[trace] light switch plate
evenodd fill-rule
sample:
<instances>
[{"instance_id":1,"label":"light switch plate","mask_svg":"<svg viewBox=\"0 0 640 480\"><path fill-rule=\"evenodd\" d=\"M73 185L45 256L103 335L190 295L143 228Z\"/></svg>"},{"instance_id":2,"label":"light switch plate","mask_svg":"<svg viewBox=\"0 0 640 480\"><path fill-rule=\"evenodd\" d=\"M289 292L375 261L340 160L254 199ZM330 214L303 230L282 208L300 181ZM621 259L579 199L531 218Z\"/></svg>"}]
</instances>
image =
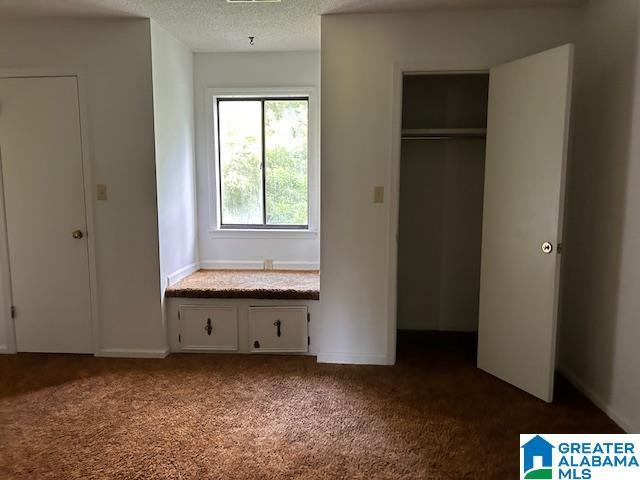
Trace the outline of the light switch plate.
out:
<instances>
[{"instance_id":1,"label":"light switch plate","mask_svg":"<svg viewBox=\"0 0 640 480\"><path fill-rule=\"evenodd\" d=\"M97 184L97 200L98 200L102 201L107 200L107 188L106 184Z\"/></svg>"},{"instance_id":2,"label":"light switch plate","mask_svg":"<svg viewBox=\"0 0 640 480\"><path fill-rule=\"evenodd\" d=\"M373 202L379 204L383 203L384 201L384 187L382 186L374 186L374 198Z\"/></svg>"}]
</instances>

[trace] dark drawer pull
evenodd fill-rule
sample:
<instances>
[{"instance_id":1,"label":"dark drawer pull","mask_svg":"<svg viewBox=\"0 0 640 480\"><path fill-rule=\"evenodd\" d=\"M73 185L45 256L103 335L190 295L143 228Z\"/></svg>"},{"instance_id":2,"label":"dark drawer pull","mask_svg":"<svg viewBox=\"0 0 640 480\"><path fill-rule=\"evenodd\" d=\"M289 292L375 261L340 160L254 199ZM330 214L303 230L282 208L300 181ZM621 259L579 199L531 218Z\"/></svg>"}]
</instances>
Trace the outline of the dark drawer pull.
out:
<instances>
[{"instance_id":1,"label":"dark drawer pull","mask_svg":"<svg viewBox=\"0 0 640 480\"><path fill-rule=\"evenodd\" d=\"M273 323L273 325L277 327L277 336L280 337L281 337L281 320L278 319L278 320Z\"/></svg>"},{"instance_id":2,"label":"dark drawer pull","mask_svg":"<svg viewBox=\"0 0 640 480\"><path fill-rule=\"evenodd\" d=\"M211 336L213 330L212 323L211 319L209 318L208 317L206 325L204 328L204 329L210 337L210 334Z\"/></svg>"}]
</instances>

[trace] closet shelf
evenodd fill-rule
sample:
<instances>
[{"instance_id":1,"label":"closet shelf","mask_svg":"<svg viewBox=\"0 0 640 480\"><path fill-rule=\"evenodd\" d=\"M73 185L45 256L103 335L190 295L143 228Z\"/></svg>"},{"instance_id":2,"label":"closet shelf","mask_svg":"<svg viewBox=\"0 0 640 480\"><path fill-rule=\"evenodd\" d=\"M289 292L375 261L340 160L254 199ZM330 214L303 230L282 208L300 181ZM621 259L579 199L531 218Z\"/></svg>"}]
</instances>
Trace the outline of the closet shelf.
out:
<instances>
[{"instance_id":1,"label":"closet shelf","mask_svg":"<svg viewBox=\"0 0 640 480\"><path fill-rule=\"evenodd\" d=\"M435 140L461 138L486 138L486 128L431 128L429 129L402 129L402 140Z\"/></svg>"}]
</instances>

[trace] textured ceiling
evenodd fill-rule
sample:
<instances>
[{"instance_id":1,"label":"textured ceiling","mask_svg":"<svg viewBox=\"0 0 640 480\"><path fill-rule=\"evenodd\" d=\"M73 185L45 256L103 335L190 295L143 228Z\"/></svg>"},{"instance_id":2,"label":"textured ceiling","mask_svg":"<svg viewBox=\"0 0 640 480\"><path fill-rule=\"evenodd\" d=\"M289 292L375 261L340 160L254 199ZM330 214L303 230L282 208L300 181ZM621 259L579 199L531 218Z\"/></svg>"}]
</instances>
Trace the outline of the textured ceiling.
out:
<instances>
[{"instance_id":1,"label":"textured ceiling","mask_svg":"<svg viewBox=\"0 0 640 480\"><path fill-rule=\"evenodd\" d=\"M570 6L580 4L583 0L284 0L280 3L266 3L260 4L242 3L230 4L223 0L0 0L0 18L33 17L104 17L151 17L196 51L301 50L319 50L320 36L319 15L333 13L395 12L450 8L480 8L550 6ZM247 38L250 34L256 37L254 47L249 47Z\"/></svg>"}]
</instances>

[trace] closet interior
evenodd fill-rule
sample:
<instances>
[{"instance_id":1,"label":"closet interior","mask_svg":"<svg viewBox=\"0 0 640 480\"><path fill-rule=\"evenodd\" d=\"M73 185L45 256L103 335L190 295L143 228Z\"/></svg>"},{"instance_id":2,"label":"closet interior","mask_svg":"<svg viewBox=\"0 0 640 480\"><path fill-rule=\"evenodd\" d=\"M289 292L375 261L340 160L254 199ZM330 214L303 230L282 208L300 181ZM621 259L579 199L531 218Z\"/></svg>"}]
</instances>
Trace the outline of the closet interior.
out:
<instances>
[{"instance_id":1,"label":"closet interior","mask_svg":"<svg viewBox=\"0 0 640 480\"><path fill-rule=\"evenodd\" d=\"M406 74L403 80L402 126L399 230L398 243L397 321L399 340L417 331L474 332L478 330L478 313L481 253L485 148L489 75L485 74L466 74Z\"/></svg>"}]
</instances>

